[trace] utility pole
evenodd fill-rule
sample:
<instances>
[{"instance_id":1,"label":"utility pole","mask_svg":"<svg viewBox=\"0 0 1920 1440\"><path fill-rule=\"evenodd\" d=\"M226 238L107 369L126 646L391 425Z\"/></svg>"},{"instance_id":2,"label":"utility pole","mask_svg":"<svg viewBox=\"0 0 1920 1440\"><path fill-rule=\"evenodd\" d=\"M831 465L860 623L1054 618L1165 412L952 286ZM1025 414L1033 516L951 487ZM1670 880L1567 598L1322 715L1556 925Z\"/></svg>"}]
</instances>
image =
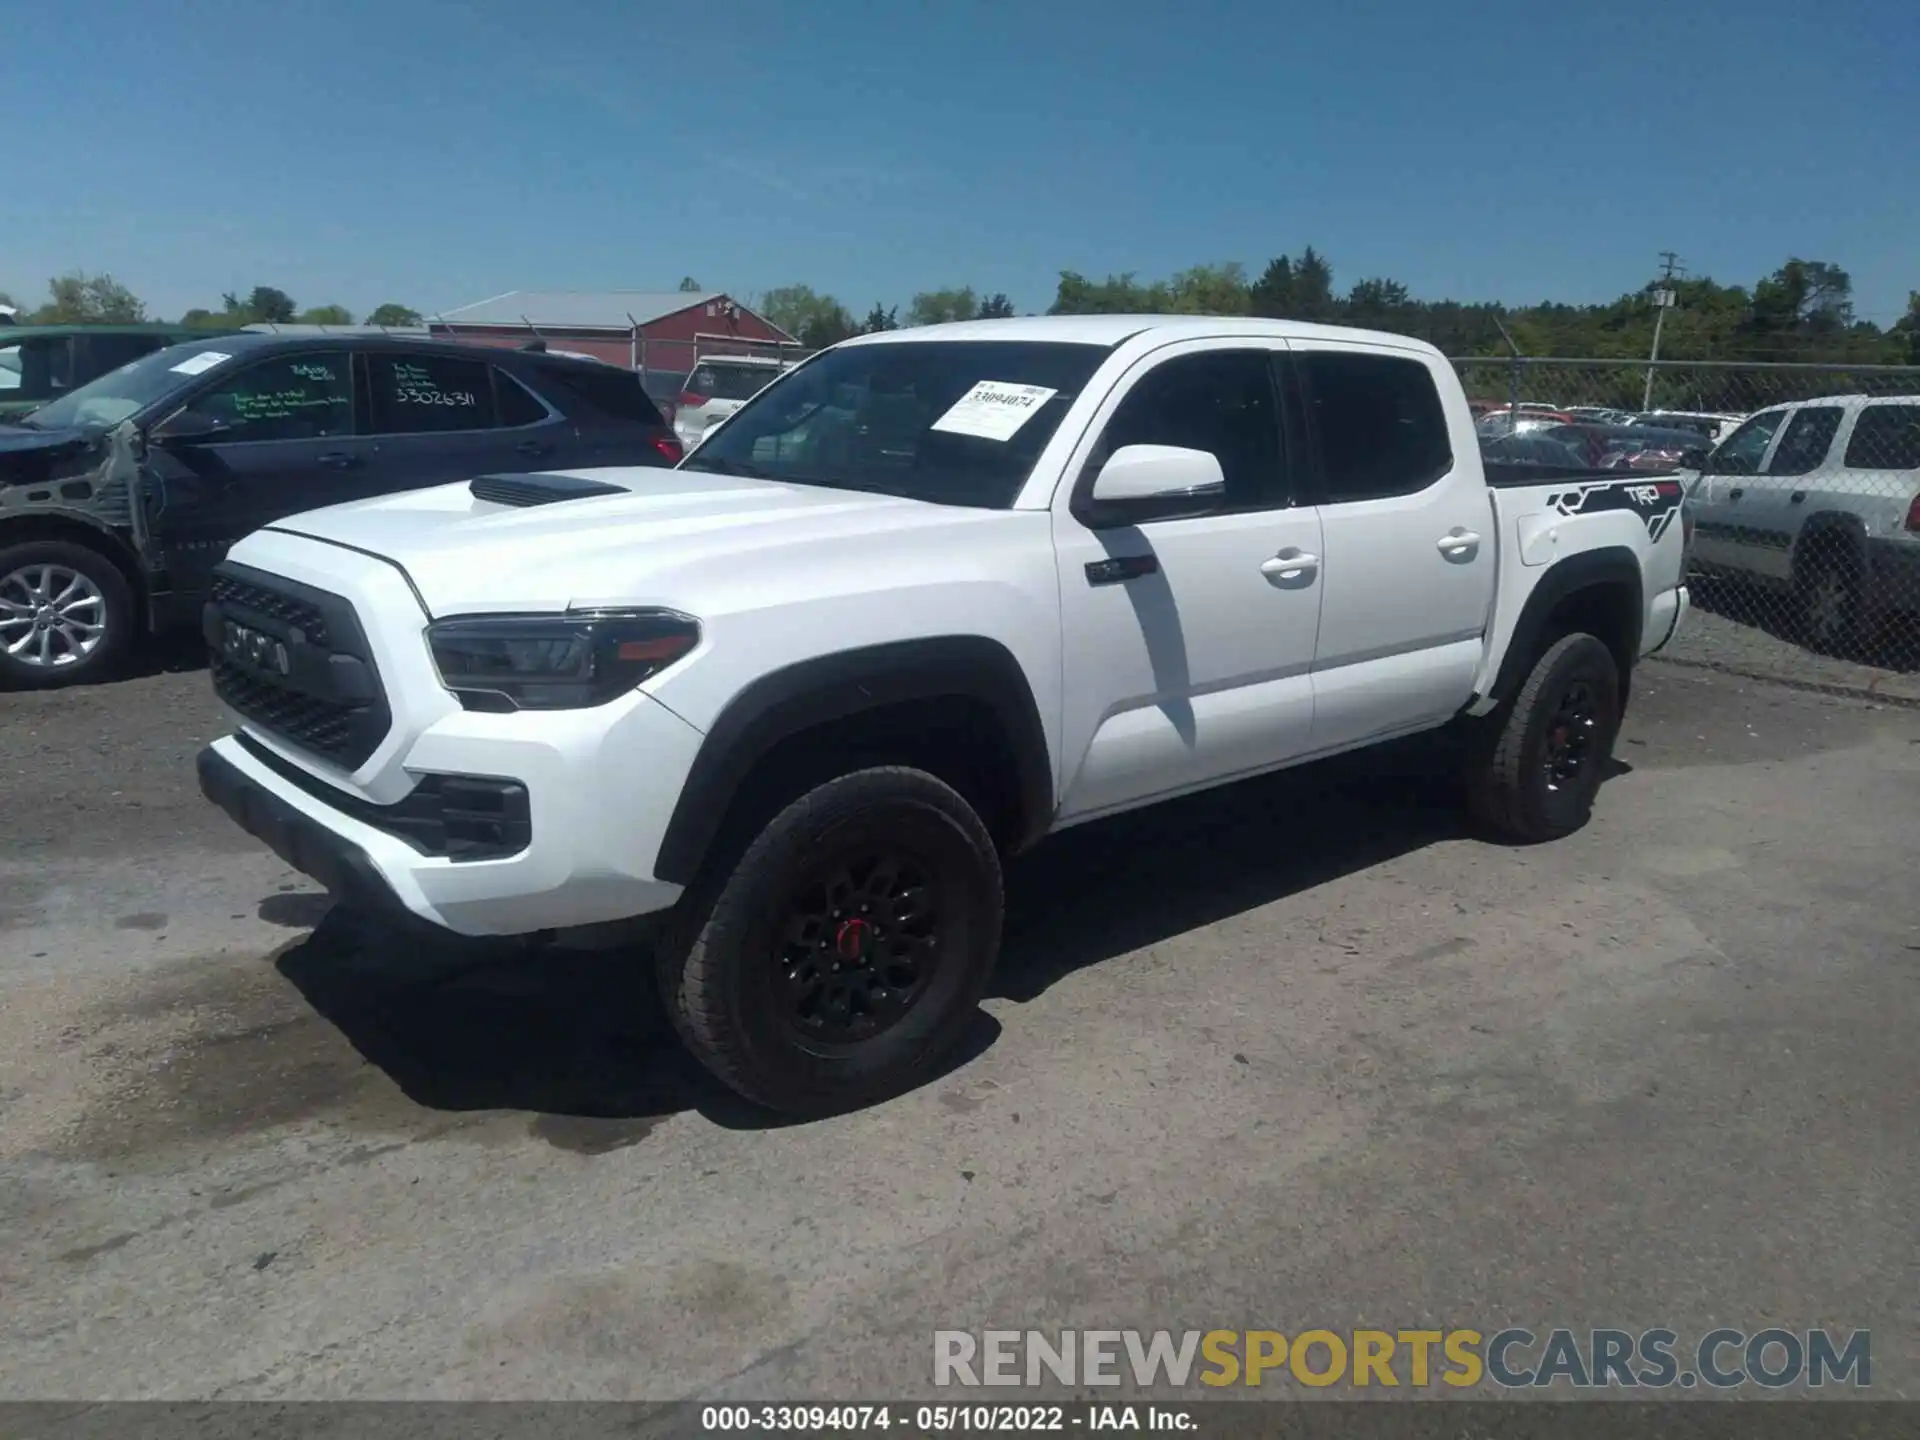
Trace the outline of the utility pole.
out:
<instances>
[{"instance_id":1,"label":"utility pole","mask_svg":"<svg viewBox=\"0 0 1920 1440\"><path fill-rule=\"evenodd\" d=\"M1676 274L1684 274L1684 268L1678 264L1679 257L1671 250L1659 252L1663 267L1659 287L1653 292L1656 309L1656 324L1643 393L1642 411L1651 409L1651 397L1665 313L1676 304L1673 284Z\"/></svg>"}]
</instances>

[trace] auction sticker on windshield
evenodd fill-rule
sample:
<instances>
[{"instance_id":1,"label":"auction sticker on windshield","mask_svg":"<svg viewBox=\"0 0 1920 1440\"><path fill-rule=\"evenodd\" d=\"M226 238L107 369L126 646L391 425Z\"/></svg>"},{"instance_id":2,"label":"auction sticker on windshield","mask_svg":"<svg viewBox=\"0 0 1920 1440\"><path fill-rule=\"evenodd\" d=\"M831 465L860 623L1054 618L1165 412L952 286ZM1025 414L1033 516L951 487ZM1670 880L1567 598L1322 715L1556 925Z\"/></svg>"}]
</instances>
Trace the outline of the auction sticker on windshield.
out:
<instances>
[{"instance_id":1,"label":"auction sticker on windshield","mask_svg":"<svg viewBox=\"0 0 1920 1440\"><path fill-rule=\"evenodd\" d=\"M934 430L1002 441L1010 440L1057 391L1049 388L1005 382L984 380L977 383L929 428Z\"/></svg>"},{"instance_id":2,"label":"auction sticker on windshield","mask_svg":"<svg viewBox=\"0 0 1920 1440\"><path fill-rule=\"evenodd\" d=\"M192 376L201 374L231 358L228 353L207 351L198 353L169 368L174 373Z\"/></svg>"}]
</instances>

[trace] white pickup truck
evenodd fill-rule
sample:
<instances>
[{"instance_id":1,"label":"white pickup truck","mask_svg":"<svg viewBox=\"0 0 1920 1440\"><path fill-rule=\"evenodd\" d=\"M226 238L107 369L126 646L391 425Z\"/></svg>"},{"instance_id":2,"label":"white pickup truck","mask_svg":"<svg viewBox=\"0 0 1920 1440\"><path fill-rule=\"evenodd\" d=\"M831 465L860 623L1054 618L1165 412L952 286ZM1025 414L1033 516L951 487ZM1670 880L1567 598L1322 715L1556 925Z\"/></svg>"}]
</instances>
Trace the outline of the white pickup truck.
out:
<instances>
[{"instance_id":1,"label":"white pickup truck","mask_svg":"<svg viewBox=\"0 0 1920 1440\"><path fill-rule=\"evenodd\" d=\"M817 1111L875 1098L922 1078L969 1024L1001 943L1002 861L1059 829L1286 766L1445 726L1465 731L1470 807L1496 834L1526 842L1566 835L1587 819L1638 659L1667 643L1686 614L1681 485L1665 477L1604 472L1488 474L1462 387L1438 350L1398 336L1262 320L1101 316L976 322L862 336L815 356L751 400L679 467L500 476L313 511L254 532L222 565L204 620L215 688L238 724L198 761L204 793L279 854L345 899L472 935L528 935L654 916L652 958L671 1017L695 1055L743 1095L774 1108Z\"/></svg>"}]
</instances>

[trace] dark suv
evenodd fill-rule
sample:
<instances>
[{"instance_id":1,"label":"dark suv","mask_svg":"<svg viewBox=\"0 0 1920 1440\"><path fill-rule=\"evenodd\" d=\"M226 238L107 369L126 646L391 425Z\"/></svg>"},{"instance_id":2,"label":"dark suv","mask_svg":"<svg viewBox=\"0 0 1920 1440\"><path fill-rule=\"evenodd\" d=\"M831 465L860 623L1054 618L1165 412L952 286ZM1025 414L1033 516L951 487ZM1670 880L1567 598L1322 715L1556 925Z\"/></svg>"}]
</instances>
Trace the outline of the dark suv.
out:
<instances>
[{"instance_id":1,"label":"dark suv","mask_svg":"<svg viewBox=\"0 0 1920 1440\"><path fill-rule=\"evenodd\" d=\"M246 333L196 341L154 353L55 400L0 431L0 684L43 689L105 672L140 633L196 623L212 568L238 538L287 515L341 502L497 473L678 463L682 447L633 372L589 359L374 335L288 336Z\"/></svg>"}]
</instances>

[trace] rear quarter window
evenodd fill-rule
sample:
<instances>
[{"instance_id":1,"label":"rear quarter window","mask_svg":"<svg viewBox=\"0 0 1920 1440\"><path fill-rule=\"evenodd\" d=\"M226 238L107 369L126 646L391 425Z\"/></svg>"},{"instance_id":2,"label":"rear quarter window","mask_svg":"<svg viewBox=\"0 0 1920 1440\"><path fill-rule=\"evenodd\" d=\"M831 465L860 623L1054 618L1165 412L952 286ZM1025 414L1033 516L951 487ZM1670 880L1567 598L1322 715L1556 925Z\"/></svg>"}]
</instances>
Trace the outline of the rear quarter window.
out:
<instances>
[{"instance_id":1,"label":"rear quarter window","mask_svg":"<svg viewBox=\"0 0 1920 1440\"><path fill-rule=\"evenodd\" d=\"M1843 463L1849 469L1878 470L1920 470L1920 404L1869 405L1859 416L1845 451Z\"/></svg>"},{"instance_id":2,"label":"rear quarter window","mask_svg":"<svg viewBox=\"0 0 1920 1440\"><path fill-rule=\"evenodd\" d=\"M666 425L663 416L643 386L638 373L611 367L541 367L531 378L563 412L578 416L583 408L599 416L623 422L655 427Z\"/></svg>"}]
</instances>

